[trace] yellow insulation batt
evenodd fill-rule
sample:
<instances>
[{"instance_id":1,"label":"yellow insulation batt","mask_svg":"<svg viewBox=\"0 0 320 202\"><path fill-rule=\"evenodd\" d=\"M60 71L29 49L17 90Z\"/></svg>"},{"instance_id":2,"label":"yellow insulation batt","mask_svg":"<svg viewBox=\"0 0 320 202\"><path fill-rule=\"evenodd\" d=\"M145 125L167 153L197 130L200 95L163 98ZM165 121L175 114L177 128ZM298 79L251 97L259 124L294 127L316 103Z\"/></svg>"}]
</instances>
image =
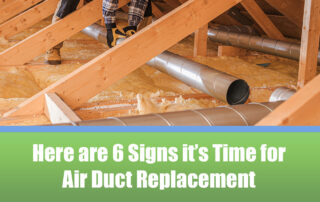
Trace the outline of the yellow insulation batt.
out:
<instances>
[{"instance_id":1,"label":"yellow insulation batt","mask_svg":"<svg viewBox=\"0 0 320 202\"><path fill-rule=\"evenodd\" d=\"M194 89L179 81L146 65L144 65L133 72L115 83L88 101L89 102L75 111L83 119L95 119L104 118L110 116L124 116L141 114L169 112L190 109L194 109L214 107L226 104L204 94L198 90ZM61 51L63 61L63 65L48 65L44 64L44 55L39 56L28 64L22 67L0 67L0 115L15 107L24 100L28 98L62 78L79 67L83 64L107 50L107 46L96 41L81 33L79 33L64 42L64 46ZM275 88L283 86L295 88L297 82L298 66L298 62L267 55L249 52L248 56L238 57L217 57L217 44L208 41L208 57L192 57L193 51L193 37L188 37L169 49L170 51L234 76L247 81L251 89L250 102L266 102ZM0 51L9 47L50 23L49 18L27 30L15 36L8 40L0 39ZM14 124L33 124L49 122L42 117L32 117L33 121L29 121ZM257 64L271 63L266 67L258 66Z\"/></svg>"}]
</instances>

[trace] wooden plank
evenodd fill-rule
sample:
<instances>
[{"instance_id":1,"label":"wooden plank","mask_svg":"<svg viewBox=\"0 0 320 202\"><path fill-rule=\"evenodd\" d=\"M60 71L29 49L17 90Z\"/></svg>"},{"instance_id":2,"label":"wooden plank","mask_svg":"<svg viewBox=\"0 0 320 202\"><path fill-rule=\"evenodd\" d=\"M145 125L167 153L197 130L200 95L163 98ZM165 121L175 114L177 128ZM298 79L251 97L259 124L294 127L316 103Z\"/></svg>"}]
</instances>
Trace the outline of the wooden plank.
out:
<instances>
[{"instance_id":1,"label":"wooden plank","mask_svg":"<svg viewBox=\"0 0 320 202\"><path fill-rule=\"evenodd\" d=\"M319 24L320 12L320 0L305 0L305 7L303 27L301 42L300 61L298 81L298 88L302 88L305 84L312 80L317 74L317 66L318 56L319 44L320 28Z\"/></svg>"},{"instance_id":2,"label":"wooden plank","mask_svg":"<svg viewBox=\"0 0 320 202\"><path fill-rule=\"evenodd\" d=\"M269 115L257 124L259 126L311 126L320 125L320 109L319 105L320 101L320 75L315 78L315 79L308 83L305 87L300 90L287 101L281 105Z\"/></svg>"},{"instance_id":3,"label":"wooden plank","mask_svg":"<svg viewBox=\"0 0 320 202\"><path fill-rule=\"evenodd\" d=\"M184 3L188 1L189 0L178 0L179 2L183 4Z\"/></svg>"},{"instance_id":4,"label":"wooden plank","mask_svg":"<svg viewBox=\"0 0 320 202\"><path fill-rule=\"evenodd\" d=\"M208 31L208 23L200 28L195 32L194 41L194 56L207 56L207 49Z\"/></svg>"},{"instance_id":5,"label":"wooden plank","mask_svg":"<svg viewBox=\"0 0 320 202\"><path fill-rule=\"evenodd\" d=\"M78 9L79 9L84 6L85 2L84 4L84 0L79 0L79 2L77 8Z\"/></svg>"},{"instance_id":6,"label":"wooden plank","mask_svg":"<svg viewBox=\"0 0 320 202\"><path fill-rule=\"evenodd\" d=\"M166 0L166 3L173 8L175 8L179 6L180 6L180 2L179 2L175 0Z\"/></svg>"},{"instance_id":7,"label":"wooden plank","mask_svg":"<svg viewBox=\"0 0 320 202\"><path fill-rule=\"evenodd\" d=\"M36 103L43 99L44 93L56 93L73 109L78 107L103 90L147 62L154 57L186 37L199 28L224 12L233 6L240 2L240 0L217 0L213 1L203 0L189 0L189 1L147 27L117 46L110 49L88 63L82 66L73 72L29 99L25 102L19 105L18 109L9 112L4 116L16 116L24 114L40 114L43 110L43 106Z\"/></svg>"},{"instance_id":8,"label":"wooden plank","mask_svg":"<svg viewBox=\"0 0 320 202\"><path fill-rule=\"evenodd\" d=\"M61 98L54 93L47 93L49 94L45 94L46 105L45 112L46 115L51 122L52 124L69 123L73 123L81 121L81 120L72 109L61 100Z\"/></svg>"},{"instance_id":9,"label":"wooden plank","mask_svg":"<svg viewBox=\"0 0 320 202\"><path fill-rule=\"evenodd\" d=\"M101 13L96 11L101 11L102 7L101 0L94 0L83 7L62 19L50 25L13 46L0 53L0 65L22 65L45 52L51 48L75 34L90 25L97 21L101 18ZM123 0L118 2L120 6L121 6L129 2L129 0Z\"/></svg>"},{"instance_id":10,"label":"wooden plank","mask_svg":"<svg viewBox=\"0 0 320 202\"><path fill-rule=\"evenodd\" d=\"M280 12L285 16L292 22L301 28L303 23L304 4L304 0L265 0L265 1Z\"/></svg>"},{"instance_id":11,"label":"wooden plank","mask_svg":"<svg viewBox=\"0 0 320 202\"><path fill-rule=\"evenodd\" d=\"M158 7L155 3L152 2L151 5L152 3L152 10L153 14L156 18L160 18L165 15Z\"/></svg>"},{"instance_id":12,"label":"wooden plank","mask_svg":"<svg viewBox=\"0 0 320 202\"><path fill-rule=\"evenodd\" d=\"M49 124L47 120L44 119L43 115L32 115L28 116L24 116L5 118L0 118L0 126L14 126L29 125L27 126L34 125L38 125ZM40 121L41 123L38 122Z\"/></svg>"},{"instance_id":13,"label":"wooden plank","mask_svg":"<svg viewBox=\"0 0 320 202\"><path fill-rule=\"evenodd\" d=\"M15 0L0 0L0 7L3 7L10 3L14 1Z\"/></svg>"},{"instance_id":14,"label":"wooden plank","mask_svg":"<svg viewBox=\"0 0 320 202\"><path fill-rule=\"evenodd\" d=\"M42 20L46 18L54 13L59 0L46 0L40 4L35 6L32 8L11 19L0 25L0 36L6 38L8 38L32 26Z\"/></svg>"},{"instance_id":15,"label":"wooden plank","mask_svg":"<svg viewBox=\"0 0 320 202\"><path fill-rule=\"evenodd\" d=\"M280 40L285 40L285 38L281 32L279 30L273 23L260 7L256 2L255 0L243 0L241 3L241 4L248 12L253 18L257 23L270 38Z\"/></svg>"},{"instance_id":16,"label":"wooden plank","mask_svg":"<svg viewBox=\"0 0 320 202\"><path fill-rule=\"evenodd\" d=\"M17 15L27 9L33 6L42 1L43 0L15 0L5 5L4 7L0 8L0 24L13 17Z\"/></svg>"}]
</instances>

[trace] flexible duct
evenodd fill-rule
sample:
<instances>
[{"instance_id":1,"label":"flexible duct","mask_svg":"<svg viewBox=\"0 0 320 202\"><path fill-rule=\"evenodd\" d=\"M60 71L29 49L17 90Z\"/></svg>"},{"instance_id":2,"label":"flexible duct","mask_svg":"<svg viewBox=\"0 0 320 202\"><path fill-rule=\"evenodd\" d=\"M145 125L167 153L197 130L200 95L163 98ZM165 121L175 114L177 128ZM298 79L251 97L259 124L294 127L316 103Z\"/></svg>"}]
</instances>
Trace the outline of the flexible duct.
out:
<instances>
[{"instance_id":1,"label":"flexible duct","mask_svg":"<svg viewBox=\"0 0 320 202\"><path fill-rule=\"evenodd\" d=\"M274 102L272 103L253 103L244 105L226 106L209 109L190 110L177 112L173 112L160 114L153 114L129 117L113 117L105 119L98 120L84 121L76 123L74 125L83 126L253 126L266 116L283 102ZM60 124L63 125L73 125L71 124Z\"/></svg>"},{"instance_id":2,"label":"flexible duct","mask_svg":"<svg viewBox=\"0 0 320 202\"><path fill-rule=\"evenodd\" d=\"M249 86L245 81L219 71L213 69L205 65L200 64L193 61L167 51L166 51L161 54L157 56L150 60L147 64L159 70L172 76L181 81L214 97L218 99L226 102L231 105L242 104L246 102L249 96L250 92ZM101 42L106 43L106 29L100 25L94 24L82 30L82 32Z\"/></svg>"},{"instance_id":3,"label":"flexible duct","mask_svg":"<svg viewBox=\"0 0 320 202\"><path fill-rule=\"evenodd\" d=\"M300 45L298 44L281 41L244 34L231 32L215 29L208 29L208 36L212 41L220 43L227 45L248 49L265 53L278 56L287 58L295 60L299 60L300 56ZM320 64L320 51L318 54L318 64Z\"/></svg>"},{"instance_id":4,"label":"flexible duct","mask_svg":"<svg viewBox=\"0 0 320 202\"><path fill-rule=\"evenodd\" d=\"M272 102L285 101L289 99L290 97L294 95L296 91L295 90L283 87L279 87L281 88L278 88L274 91L270 97L269 101Z\"/></svg>"}]
</instances>

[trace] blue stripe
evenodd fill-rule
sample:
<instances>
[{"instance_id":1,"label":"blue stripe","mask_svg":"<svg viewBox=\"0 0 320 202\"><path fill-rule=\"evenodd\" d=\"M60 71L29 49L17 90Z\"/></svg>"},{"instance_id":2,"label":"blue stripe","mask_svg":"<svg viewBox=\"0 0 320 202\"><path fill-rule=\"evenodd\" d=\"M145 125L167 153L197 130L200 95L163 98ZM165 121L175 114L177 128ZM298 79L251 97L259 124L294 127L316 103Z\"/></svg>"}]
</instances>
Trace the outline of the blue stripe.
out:
<instances>
[{"instance_id":1,"label":"blue stripe","mask_svg":"<svg viewBox=\"0 0 320 202\"><path fill-rule=\"evenodd\" d=\"M67 126L4 126L0 128L0 132L320 132L320 127L230 127L232 126L224 127L212 127L184 126L167 127L159 126L126 126L128 127L120 126Z\"/></svg>"}]
</instances>

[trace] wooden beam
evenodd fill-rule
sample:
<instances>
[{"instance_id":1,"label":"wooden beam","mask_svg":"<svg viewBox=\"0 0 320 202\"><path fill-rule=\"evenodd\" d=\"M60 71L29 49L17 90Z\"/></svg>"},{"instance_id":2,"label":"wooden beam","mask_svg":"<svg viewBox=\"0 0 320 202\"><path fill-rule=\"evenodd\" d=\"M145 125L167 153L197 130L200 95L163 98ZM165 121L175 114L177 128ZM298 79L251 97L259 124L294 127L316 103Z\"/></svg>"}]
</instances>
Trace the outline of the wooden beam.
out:
<instances>
[{"instance_id":1,"label":"wooden beam","mask_svg":"<svg viewBox=\"0 0 320 202\"><path fill-rule=\"evenodd\" d=\"M84 6L85 3L84 0L79 0L79 2L77 8L78 9L79 9Z\"/></svg>"},{"instance_id":2,"label":"wooden beam","mask_svg":"<svg viewBox=\"0 0 320 202\"><path fill-rule=\"evenodd\" d=\"M200 28L195 32L194 41L194 56L207 56L207 49L208 31L208 23Z\"/></svg>"},{"instance_id":3,"label":"wooden beam","mask_svg":"<svg viewBox=\"0 0 320 202\"><path fill-rule=\"evenodd\" d=\"M180 2L179 2L175 0L166 0L166 3L172 7L175 8L179 6L180 6Z\"/></svg>"},{"instance_id":4,"label":"wooden beam","mask_svg":"<svg viewBox=\"0 0 320 202\"><path fill-rule=\"evenodd\" d=\"M24 11L29 8L33 6L42 1L43 0L16 0L6 4L5 6L0 8L0 24L13 17Z\"/></svg>"},{"instance_id":5,"label":"wooden beam","mask_svg":"<svg viewBox=\"0 0 320 202\"><path fill-rule=\"evenodd\" d=\"M268 3L273 7L283 14L285 16L292 22L301 28L303 23L303 16L304 0L264 0Z\"/></svg>"},{"instance_id":6,"label":"wooden beam","mask_svg":"<svg viewBox=\"0 0 320 202\"><path fill-rule=\"evenodd\" d=\"M73 123L81 121L81 120L73 110L68 107L61 99L61 98L54 93L47 93L49 94L45 94L46 104L46 108L45 113L48 118L51 122L53 124L69 123Z\"/></svg>"},{"instance_id":7,"label":"wooden beam","mask_svg":"<svg viewBox=\"0 0 320 202\"><path fill-rule=\"evenodd\" d=\"M42 20L46 18L54 13L59 0L47 0L30 9L13 18L0 25L0 36L6 38L8 38L32 26Z\"/></svg>"},{"instance_id":8,"label":"wooden beam","mask_svg":"<svg viewBox=\"0 0 320 202\"><path fill-rule=\"evenodd\" d=\"M160 18L165 15L158 7L155 3L152 2L151 5L152 3L152 11L153 15L157 18Z\"/></svg>"},{"instance_id":9,"label":"wooden beam","mask_svg":"<svg viewBox=\"0 0 320 202\"><path fill-rule=\"evenodd\" d=\"M320 26L319 20L320 16L320 0L305 0L305 6L303 26L301 41L300 62L298 81L298 88L302 88L305 84L312 80L317 74L317 66L319 46Z\"/></svg>"},{"instance_id":10,"label":"wooden beam","mask_svg":"<svg viewBox=\"0 0 320 202\"><path fill-rule=\"evenodd\" d=\"M248 12L257 23L270 38L280 40L284 40L286 39L276 26L273 23L260 7L256 2L255 0L243 0L241 3L241 4Z\"/></svg>"},{"instance_id":11,"label":"wooden beam","mask_svg":"<svg viewBox=\"0 0 320 202\"><path fill-rule=\"evenodd\" d=\"M15 0L0 0L0 7L4 7L5 6L9 3L13 2Z\"/></svg>"},{"instance_id":12,"label":"wooden beam","mask_svg":"<svg viewBox=\"0 0 320 202\"><path fill-rule=\"evenodd\" d=\"M320 126L320 109L319 105L320 101L320 75L315 78L315 79L308 83L305 87L300 90L287 101L281 105L269 115L257 124L259 126L308 126L315 125Z\"/></svg>"},{"instance_id":13,"label":"wooden beam","mask_svg":"<svg viewBox=\"0 0 320 202\"><path fill-rule=\"evenodd\" d=\"M92 24L97 21L101 18L101 13L96 11L101 11L102 7L101 0L94 0L83 7L55 23L50 25L13 46L4 51L0 53L0 66L9 65L22 65L45 52L56 45L77 33L86 27ZM121 6L129 2L129 0L122 0L118 2L120 7Z\"/></svg>"},{"instance_id":14,"label":"wooden beam","mask_svg":"<svg viewBox=\"0 0 320 202\"><path fill-rule=\"evenodd\" d=\"M41 125L48 124L48 122L43 116L45 115L33 115L29 116L17 117L4 118L0 118L0 126L15 126L20 125L18 126L27 125ZM40 120L40 124L39 122Z\"/></svg>"},{"instance_id":15,"label":"wooden beam","mask_svg":"<svg viewBox=\"0 0 320 202\"><path fill-rule=\"evenodd\" d=\"M189 1L152 24L146 29L142 30L119 45L110 49L88 63L82 66L64 78L40 92L20 105L17 109L9 112L4 116L14 116L26 114L38 114L43 112L43 105L39 105L39 100L43 100L43 95L47 93L56 93L73 109L78 107L97 94L142 65L154 57L186 37L199 28L224 12L233 6L240 2L240 0L217 0L213 1L203 0L189 0Z\"/></svg>"},{"instance_id":16,"label":"wooden beam","mask_svg":"<svg viewBox=\"0 0 320 202\"><path fill-rule=\"evenodd\" d=\"M183 4L184 3L188 1L189 0L178 0L179 2Z\"/></svg>"}]
</instances>

